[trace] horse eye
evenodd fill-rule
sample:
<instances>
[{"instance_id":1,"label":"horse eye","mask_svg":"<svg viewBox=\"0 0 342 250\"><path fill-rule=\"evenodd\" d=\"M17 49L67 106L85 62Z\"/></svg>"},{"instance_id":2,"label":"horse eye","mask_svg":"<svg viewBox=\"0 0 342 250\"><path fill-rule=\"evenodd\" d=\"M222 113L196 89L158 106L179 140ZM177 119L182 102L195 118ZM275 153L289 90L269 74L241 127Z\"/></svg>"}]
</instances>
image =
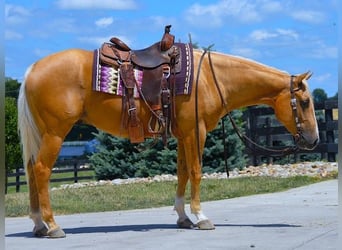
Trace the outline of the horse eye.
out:
<instances>
[{"instance_id":1,"label":"horse eye","mask_svg":"<svg viewBox=\"0 0 342 250\"><path fill-rule=\"evenodd\" d=\"M310 107L309 106L310 100L308 99L306 100L304 100L300 101L300 104L303 109Z\"/></svg>"}]
</instances>

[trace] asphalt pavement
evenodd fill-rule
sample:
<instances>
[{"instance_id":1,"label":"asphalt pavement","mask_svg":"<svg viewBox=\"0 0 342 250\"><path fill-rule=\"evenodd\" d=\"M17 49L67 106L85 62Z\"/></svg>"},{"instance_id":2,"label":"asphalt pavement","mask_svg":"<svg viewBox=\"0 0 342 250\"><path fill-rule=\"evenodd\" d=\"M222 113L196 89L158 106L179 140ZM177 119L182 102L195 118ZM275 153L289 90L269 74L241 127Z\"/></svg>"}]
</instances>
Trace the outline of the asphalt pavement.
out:
<instances>
[{"instance_id":1,"label":"asphalt pavement","mask_svg":"<svg viewBox=\"0 0 342 250\"><path fill-rule=\"evenodd\" d=\"M26 250L35 249L61 250L74 249L91 250L95 249L104 250L120 249L155 250L221 249L250 249L271 250L294 249L323 250L337 249L338 233L338 180L331 180L278 193L266 194L202 203L202 209L215 225L217 229L208 231L179 229L176 225L177 215L172 206L159 208L69 215L65 216L56 216L57 221L67 234L66 238L59 239L33 238L31 232L33 225L32 221L27 217L5 219L5 238L6 250ZM189 206L185 207L189 212Z\"/></svg>"}]
</instances>

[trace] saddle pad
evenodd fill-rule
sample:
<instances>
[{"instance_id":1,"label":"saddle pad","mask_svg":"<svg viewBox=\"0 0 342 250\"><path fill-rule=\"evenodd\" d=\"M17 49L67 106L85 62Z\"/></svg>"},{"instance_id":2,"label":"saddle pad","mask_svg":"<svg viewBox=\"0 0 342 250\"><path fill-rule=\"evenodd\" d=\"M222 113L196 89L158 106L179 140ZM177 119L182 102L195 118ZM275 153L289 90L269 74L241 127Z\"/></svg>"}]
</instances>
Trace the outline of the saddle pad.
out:
<instances>
[{"instance_id":1,"label":"saddle pad","mask_svg":"<svg viewBox=\"0 0 342 250\"><path fill-rule=\"evenodd\" d=\"M124 86L122 81L120 78L119 70L113 67L106 64L101 63L99 57L99 49L94 50L93 69L93 81L92 85L94 91L97 91L121 96L124 95ZM191 95L193 76L193 49L191 44L175 43L175 45L179 47L181 52L181 69L180 73L177 73L175 79L176 80L175 89L176 95ZM134 68L134 74L139 87L141 87L142 82L143 78L143 70L138 68ZM139 94L136 88L134 91L134 97L139 98Z\"/></svg>"}]
</instances>

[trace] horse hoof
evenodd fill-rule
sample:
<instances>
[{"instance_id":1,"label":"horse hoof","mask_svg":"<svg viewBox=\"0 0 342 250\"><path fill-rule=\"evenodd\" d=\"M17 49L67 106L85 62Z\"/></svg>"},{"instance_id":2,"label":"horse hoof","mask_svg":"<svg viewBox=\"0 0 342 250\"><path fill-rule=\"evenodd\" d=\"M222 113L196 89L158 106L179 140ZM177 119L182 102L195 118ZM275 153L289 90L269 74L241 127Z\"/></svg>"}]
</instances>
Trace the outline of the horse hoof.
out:
<instances>
[{"instance_id":1,"label":"horse hoof","mask_svg":"<svg viewBox=\"0 0 342 250\"><path fill-rule=\"evenodd\" d=\"M64 231L59 227L56 228L48 230L47 235L51 238L62 238L66 237L66 235Z\"/></svg>"},{"instance_id":2,"label":"horse hoof","mask_svg":"<svg viewBox=\"0 0 342 250\"><path fill-rule=\"evenodd\" d=\"M203 230L211 230L215 229L215 227L213 223L209 220L202 220L204 221L199 221L197 224L198 229Z\"/></svg>"},{"instance_id":3,"label":"horse hoof","mask_svg":"<svg viewBox=\"0 0 342 250\"><path fill-rule=\"evenodd\" d=\"M180 221L182 220L178 220L177 222L177 226L180 228L189 229L193 229L195 226L192 221L188 218L185 218L187 219Z\"/></svg>"},{"instance_id":4,"label":"horse hoof","mask_svg":"<svg viewBox=\"0 0 342 250\"><path fill-rule=\"evenodd\" d=\"M34 226L33 233L36 238L37 237L44 237L48 235L48 229L45 224L42 228L38 229L35 227Z\"/></svg>"}]
</instances>

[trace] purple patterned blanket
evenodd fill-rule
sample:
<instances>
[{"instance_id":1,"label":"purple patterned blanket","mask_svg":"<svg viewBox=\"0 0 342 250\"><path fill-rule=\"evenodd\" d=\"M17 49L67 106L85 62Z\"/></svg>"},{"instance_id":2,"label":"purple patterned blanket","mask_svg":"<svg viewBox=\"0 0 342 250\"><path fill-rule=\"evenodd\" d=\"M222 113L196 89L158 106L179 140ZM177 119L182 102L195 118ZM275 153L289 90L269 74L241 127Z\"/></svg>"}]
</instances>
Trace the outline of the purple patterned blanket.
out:
<instances>
[{"instance_id":1,"label":"purple patterned blanket","mask_svg":"<svg viewBox=\"0 0 342 250\"><path fill-rule=\"evenodd\" d=\"M123 87L123 83L120 77L119 70L112 67L101 63L99 59L99 49L94 50L93 75L93 90L111 94L118 95L122 96L124 92ZM191 44L175 43L175 45L179 47L182 54L181 59L181 72L176 74L176 84L175 88L176 92L176 95L191 95L193 76L193 49ZM143 79L143 70L136 68L134 71L137 82L140 87ZM137 99L140 95L135 88L134 95Z\"/></svg>"}]
</instances>

